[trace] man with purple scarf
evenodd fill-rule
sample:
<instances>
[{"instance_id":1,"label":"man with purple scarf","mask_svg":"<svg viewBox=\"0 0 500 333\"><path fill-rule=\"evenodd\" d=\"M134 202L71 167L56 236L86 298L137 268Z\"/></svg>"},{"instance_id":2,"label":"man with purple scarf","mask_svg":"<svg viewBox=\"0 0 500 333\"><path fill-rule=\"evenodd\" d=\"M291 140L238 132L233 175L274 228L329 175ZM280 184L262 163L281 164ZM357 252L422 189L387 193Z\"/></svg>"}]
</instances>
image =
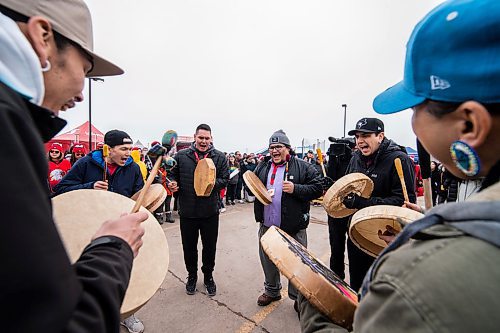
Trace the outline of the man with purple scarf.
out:
<instances>
[{"instance_id":1,"label":"man with purple scarf","mask_svg":"<svg viewBox=\"0 0 500 333\"><path fill-rule=\"evenodd\" d=\"M260 223L259 238L273 225L279 227L303 245L307 247L307 238L306 229L309 223L310 201L321 196L322 192L321 178L314 166L296 157L290 145L289 139L282 130L277 130L269 140L269 150L270 156L258 165L254 172L266 187L272 198L272 204L265 206L257 200L254 204L255 221ZM259 241L259 254L265 277L265 292L258 298L257 305L264 306L281 299L280 291L281 287L279 271L264 252ZM297 290L289 283L288 294L292 300L297 300Z\"/></svg>"}]
</instances>

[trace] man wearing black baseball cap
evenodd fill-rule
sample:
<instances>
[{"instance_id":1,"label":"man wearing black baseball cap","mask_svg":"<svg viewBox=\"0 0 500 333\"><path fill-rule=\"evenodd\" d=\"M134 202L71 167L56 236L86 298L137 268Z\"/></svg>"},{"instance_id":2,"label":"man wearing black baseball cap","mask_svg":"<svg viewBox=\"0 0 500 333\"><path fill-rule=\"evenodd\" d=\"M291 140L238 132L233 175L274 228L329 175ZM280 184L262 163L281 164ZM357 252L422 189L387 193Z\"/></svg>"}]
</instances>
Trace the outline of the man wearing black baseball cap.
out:
<instances>
[{"instance_id":1,"label":"man wearing black baseball cap","mask_svg":"<svg viewBox=\"0 0 500 333\"><path fill-rule=\"evenodd\" d=\"M376 205L387 205L402 206L404 202L402 187L393 160L400 157L402 164L408 193L411 203L416 201L414 186L414 171L411 160L403 149L393 141L385 137L383 121L376 118L362 118L356 123L356 127L347 133L356 138L357 151L353 155L346 173L360 172L371 178L374 183L374 189L370 198L366 199L355 194L348 196L344 201L344 205L348 208L359 209ZM361 286L364 277L374 258L358 249L349 238L347 244L349 261L350 283L353 290L358 290Z\"/></svg>"},{"instance_id":2,"label":"man wearing black baseball cap","mask_svg":"<svg viewBox=\"0 0 500 333\"><path fill-rule=\"evenodd\" d=\"M85 189L108 190L130 197L137 192L143 187L144 183L139 167L133 160L130 155L133 141L126 132L119 130L111 130L106 133L104 137L105 144L109 146L109 156L103 156L103 150L96 150L79 160L55 188L56 195L74 190ZM103 175L106 169L106 176Z\"/></svg>"}]
</instances>

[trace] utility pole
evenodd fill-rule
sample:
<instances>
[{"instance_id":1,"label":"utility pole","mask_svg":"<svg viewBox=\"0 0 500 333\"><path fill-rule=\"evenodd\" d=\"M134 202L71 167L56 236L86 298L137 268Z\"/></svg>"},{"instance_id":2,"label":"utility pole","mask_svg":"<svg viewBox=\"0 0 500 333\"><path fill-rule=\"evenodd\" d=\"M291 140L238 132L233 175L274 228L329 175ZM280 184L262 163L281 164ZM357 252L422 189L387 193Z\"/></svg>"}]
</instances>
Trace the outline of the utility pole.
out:
<instances>
[{"instance_id":1,"label":"utility pole","mask_svg":"<svg viewBox=\"0 0 500 333\"><path fill-rule=\"evenodd\" d=\"M89 86L89 131L89 151L92 151L92 81L95 81L104 82L104 79L100 78L88 78Z\"/></svg>"},{"instance_id":2,"label":"utility pole","mask_svg":"<svg viewBox=\"0 0 500 333\"><path fill-rule=\"evenodd\" d=\"M344 109L344 127L343 136L345 139L346 135L346 116L347 104L342 104L342 106Z\"/></svg>"}]
</instances>

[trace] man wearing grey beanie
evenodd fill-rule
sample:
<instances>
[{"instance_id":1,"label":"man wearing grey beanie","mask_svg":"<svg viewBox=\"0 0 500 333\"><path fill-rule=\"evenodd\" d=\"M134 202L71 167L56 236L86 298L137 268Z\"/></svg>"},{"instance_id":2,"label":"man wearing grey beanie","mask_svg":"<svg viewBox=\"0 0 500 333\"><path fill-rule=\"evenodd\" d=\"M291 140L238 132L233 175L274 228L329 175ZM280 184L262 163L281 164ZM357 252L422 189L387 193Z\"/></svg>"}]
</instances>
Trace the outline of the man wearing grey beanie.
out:
<instances>
[{"instance_id":1,"label":"man wearing grey beanie","mask_svg":"<svg viewBox=\"0 0 500 333\"><path fill-rule=\"evenodd\" d=\"M269 157L258 165L254 172L266 187L272 198L272 204L265 206L258 201L254 201L254 213L256 222L260 223L259 240L269 228L274 225L282 229L303 245L307 247L307 238L306 229L309 223L310 201L321 196L322 192L321 178L314 166L296 157L291 147L290 141L286 134L283 130L278 130L272 134L269 140ZM258 305L265 306L282 298L280 294L281 287L279 270L272 262L264 252L259 241L259 254L262 267L265 275L264 292L257 300ZM289 283L288 294L293 301L297 299L297 290ZM299 311L295 303L294 308Z\"/></svg>"}]
</instances>

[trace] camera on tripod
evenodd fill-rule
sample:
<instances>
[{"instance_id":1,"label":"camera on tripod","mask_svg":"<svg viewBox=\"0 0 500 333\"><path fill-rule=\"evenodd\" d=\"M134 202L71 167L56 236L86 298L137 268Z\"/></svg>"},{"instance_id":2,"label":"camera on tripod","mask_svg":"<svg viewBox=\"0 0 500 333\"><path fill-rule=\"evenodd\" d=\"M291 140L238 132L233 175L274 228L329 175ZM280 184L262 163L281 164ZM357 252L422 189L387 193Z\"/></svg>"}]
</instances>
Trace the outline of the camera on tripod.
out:
<instances>
[{"instance_id":1,"label":"camera on tripod","mask_svg":"<svg viewBox=\"0 0 500 333\"><path fill-rule=\"evenodd\" d=\"M327 168L327 175L335 181L345 175L349 163L352 156L352 150L355 146L355 142L354 138L338 138L330 137L328 138L331 143L327 153L329 157Z\"/></svg>"},{"instance_id":2,"label":"camera on tripod","mask_svg":"<svg viewBox=\"0 0 500 333\"><path fill-rule=\"evenodd\" d=\"M347 155L350 159L352 150L355 146L355 142L354 138L337 138L329 136L328 139L331 143L327 153L330 156L338 157L346 155Z\"/></svg>"}]
</instances>

